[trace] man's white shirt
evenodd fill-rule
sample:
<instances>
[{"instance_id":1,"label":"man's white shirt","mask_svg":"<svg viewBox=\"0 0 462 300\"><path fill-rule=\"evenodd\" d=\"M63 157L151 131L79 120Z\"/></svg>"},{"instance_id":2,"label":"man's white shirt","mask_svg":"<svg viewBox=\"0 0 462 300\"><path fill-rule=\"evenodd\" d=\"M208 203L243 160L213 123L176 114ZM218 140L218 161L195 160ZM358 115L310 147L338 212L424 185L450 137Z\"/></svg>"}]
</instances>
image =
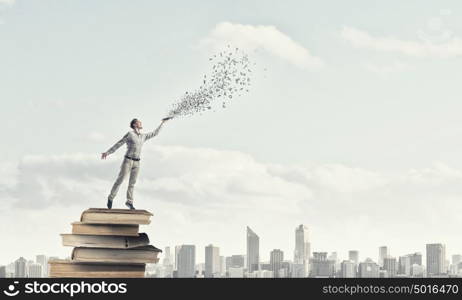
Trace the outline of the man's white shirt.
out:
<instances>
[{"instance_id":1,"label":"man's white shirt","mask_svg":"<svg viewBox=\"0 0 462 300\"><path fill-rule=\"evenodd\" d=\"M127 144L127 150L125 155L135 159L139 159L141 154L142 145L148 140L152 138L158 134L163 124L163 123L157 127L154 131L147 133L141 133L135 130L130 131L126 134L113 146L105 153L112 154L120 147L124 144Z\"/></svg>"}]
</instances>

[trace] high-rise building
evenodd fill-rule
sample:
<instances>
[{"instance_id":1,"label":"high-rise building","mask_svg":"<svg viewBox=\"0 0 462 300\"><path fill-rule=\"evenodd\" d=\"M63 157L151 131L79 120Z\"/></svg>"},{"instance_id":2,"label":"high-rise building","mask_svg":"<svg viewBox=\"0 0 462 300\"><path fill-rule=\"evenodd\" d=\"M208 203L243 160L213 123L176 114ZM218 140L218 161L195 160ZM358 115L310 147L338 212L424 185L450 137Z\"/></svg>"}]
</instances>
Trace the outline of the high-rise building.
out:
<instances>
[{"instance_id":1,"label":"high-rise building","mask_svg":"<svg viewBox=\"0 0 462 300\"><path fill-rule=\"evenodd\" d=\"M229 269L231 266L232 259L231 256L227 256L229 257L226 257L226 271L228 274L229 270Z\"/></svg>"},{"instance_id":2,"label":"high-rise building","mask_svg":"<svg viewBox=\"0 0 462 300\"><path fill-rule=\"evenodd\" d=\"M335 252L331 252L327 259L334 262L334 266L335 268L334 272L337 273L340 268L340 263L338 257L338 253L334 251Z\"/></svg>"},{"instance_id":3,"label":"high-rise building","mask_svg":"<svg viewBox=\"0 0 462 300\"><path fill-rule=\"evenodd\" d=\"M245 264L245 255L231 255L233 256L226 257L226 271L228 274L229 276L229 268L233 267L234 268L243 268L244 270Z\"/></svg>"},{"instance_id":4,"label":"high-rise building","mask_svg":"<svg viewBox=\"0 0 462 300\"><path fill-rule=\"evenodd\" d=\"M15 276L15 266L16 266L15 262L11 262L13 263L10 263L5 266L6 268L6 277L9 278L14 278Z\"/></svg>"},{"instance_id":5,"label":"high-rise building","mask_svg":"<svg viewBox=\"0 0 462 300\"><path fill-rule=\"evenodd\" d=\"M421 266L422 264L422 254L419 252L417 252L415 253L407 255L410 257L410 264L412 265L416 264Z\"/></svg>"},{"instance_id":6,"label":"high-rise building","mask_svg":"<svg viewBox=\"0 0 462 300\"><path fill-rule=\"evenodd\" d=\"M411 274L411 265L412 267L411 261L411 257L410 255L406 255L404 256L399 256L398 263L398 267L397 274L402 275L410 276Z\"/></svg>"},{"instance_id":7,"label":"high-rise building","mask_svg":"<svg viewBox=\"0 0 462 300\"><path fill-rule=\"evenodd\" d=\"M226 271L226 258L224 256L220 256L220 267L219 269L220 277L225 277L226 273L227 269Z\"/></svg>"},{"instance_id":8,"label":"high-rise building","mask_svg":"<svg viewBox=\"0 0 462 300\"><path fill-rule=\"evenodd\" d=\"M243 255L232 255L230 258L230 266L233 267L237 268L238 267L244 267L245 265L245 256Z\"/></svg>"},{"instance_id":9,"label":"high-rise building","mask_svg":"<svg viewBox=\"0 0 462 300\"><path fill-rule=\"evenodd\" d=\"M357 265L359 262L359 251L355 250L350 250L348 253L349 260L354 262Z\"/></svg>"},{"instance_id":10,"label":"high-rise building","mask_svg":"<svg viewBox=\"0 0 462 300\"><path fill-rule=\"evenodd\" d=\"M454 254L456 255L452 255L451 270L451 274L456 275L460 274L459 273L459 264L461 264L462 262L462 255L458 254Z\"/></svg>"},{"instance_id":11,"label":"high-rise building","mask_svg":"<svg viewBox=\"0 0 462 300\"><path fill-rule=\"evenodd\" d=\"M211 244L205 247L205 277L207 278L218 277L221 271L221 264L219 252L219 248L214 246Z\"/></svg>"},{"instance_id":12,"label":"high-rise building","mask_svg":"<svg viewBox=\"0 0 462 300\"><path fill-rule=\"evenodd\" d=\"M14 276L17 278L26 278L27 276L27 269L26 267L27 261L25 258L21 257L15 261L15 271Z\"/></svg>"},{"instance_id":13,"label":"high-rise building","mask_svg":"<svg viewBox=\"0 0 462 300\"><path fill-rule=\"evenodd\" d=\"M33 278L41 278L43 274L42 267L42 265L37 263L33 263L28 265L28 277Z\"/></svg>"},{"instance_id":14,"label":"high-rise building","mask_svg":"<svg viewBox=\"0 0 462 300\"><path fill-rule=\"evenodd\" d=\"M284 259L283 251L279 249L274 249L274 250L270 252L270 259L271 271L273 271L273 274L275 278L279 278L280 274L279 272L282 267L282 263Z\"/></svg>"},{"instance_id":15,"label":"high-rise building","mask_svg":"<svg viewBox=\"0 0 462 300\"><path fill-rule=\"evenodd\" d=\"M6 266L0 266L0 278L6 278Z\"/></svg>"},{"instance_id":16,"label":"high-rise building","mask_svg":"<svg viewBox=\"0 0 462 300\"><path fill-rule=\"evenodd\" d=\"M307 275L305 271L306 265L307 264L292 264L291 266L290 273L292 278L302 278L307 277Z\"/></svg>"},{"instance_id":17,"label":"high-rise building","mask_svg":"<svg viewBox=\"0 0 462 300\"><path fill-rule=\"evenodd\" d=\"M310 268L310 277L335 277L336 267L335 265L337 263L333 260L328 260L327 257L327 252L313 252L313 256L310 262L311 267Z\"/></svg>"},{"instance_id":18,"label":"high-rise building","mask_svg":"<svg viewBox=\"0 0 462 300\"><path fill-rule=\"evenodd\" d=\"M461 262L456 265L455 266L456 273L454 274L456 274L460 277L462 277L462 262Z\"/></svg>"},{"instance_id":19,"label":"high-rise building","mask_svg":"<svg viewBox=\"0 0 462 300\"><path fill-rule=\"evenodd\" d=\"M379 268L378 264L373 261L369 258L368 258L363 262L359 263L358 272L358 277L363 278L379 278Z\"/></svg>"},{"instance_id":20,"label":"high-rise building","mask_svg":"<svg viewBox=\"0 0 462 300\"><path fill-rule=\"evenodd\" d=\"M165 247L163 255L164 255L163 262L162 260L162 265L165 266L172 265L171 249L168 245L167 247Z\"/></svg>"},{"instance_id":21,"label":"high-rise building","mask_svg":"<svg viewBox=\"0 0 462 300\"><path fill-rule=\"evenodd\" d=\"M174 269L177 270L178 270L178 258L179 252L181 248L181 245L177 245L176 247L175 245L175 251L174 262L175 264Z\"/></svg>"},{"instance_id":22,"label":"high-rise building","mask_svg":"<svg viewBox=\"0 0 462 300\"><path fill-rule=\"evenodd\" d=\"M389 251L387 246L382 246L380 247L379 248L379 258L378 263L380 267L383 267L383 262L384 258L389 256Z\"/></svg>"},{"instance_id":23,"label":"high-rise building","mask_svg":"<svg viewBox=\"0 0 462 300\"><path fill-rule=\"evenodd\" d=\"M395 277L397 273L397 262L395 257L393 257L387 256L389 257L384 257L383 262L383 269L387 271L388 277L393 278L391 277Z\"/></svg>"},{"instance_id":24,"label":"high-rise building","mask_svg":"<svg viewBox=\"0 0 462 300\"><path fill-rule=\"evenodd\" d=\"M303 265L303 268L300 277L307 277L309 273L309 264L311 253L311 245L309 239L309 234L308 227L302 224L295 229L295 241L294 260L294 264Z\"/></svg>"},{"instance_id":25,"label":"high-rise building","mask_svg":"<svg viewBox=\"0 0 462 300\"><path fill-rule=\"evenodd\" d=\"M178 266L177 275L180 278L190 278L195 277L195 245L181 245L176 249L178 253L177 260L177 268Z\"/></svg>"},{"instance_id":26,"label":"high-rise building","mask_svg":"<svg viewBox=\"0 0 462 300\"><path fill-rule=\"evenodd\" d=\"M413 265L417 265L421 266L422 264L422 257L421 253L415 252L417 253L408 254L404 256L400 256L398 261L398 265L397 274L408 277L413 275L412 272L412 267ZM415 269L418 270L420 269Z\"/></svg>"},{"instance_id":27,"label":"high-rise building","mask_svg":"<svg viewBox=\"0 0 462 300\"><path fill-rule=\"evenodd\" d=\"M433 244L426 244L426 258L427 276L429 277L437 275L442 275L447 273L446 264L446 260L445 245L437 243Z\"/></svg>"},{"instance_id":28,"label":"high-rise building","mask_svg":"<svg viewBox=\"0 0 462 300\"><path fill-rule=\"evenodd\" d=\"M424 277L424 267L421 265L415 264L411 266L411 276L414 277L420 278Z\"/></svg>"},{"instance_id":29,"label":"high-rise building","mask_svg":"<svg viewBox=\"0 0 462 300\"><path fill-rule=\"evenodd\" d=\"M356 264L354 261L348 260L344 260L341 264L341 272L340 277L345 278L352 278L356 277Z\"/></svg>"},{"instance_id":30,"label":"high-rise building","mask_svg":"<svg viewBox=\"0 0 462 300\"><path fill-rule=\"evenodd\" d=\"M42 276L40 277L48 277L48 260L46 256L44 255L37 255L36 258L36 263L40 264L42 267Z\"/></svg>"},{"instance_id":31,"label":"high-rise building","mask_svg":"<svg viewBox=\"0 0 462 300\"><path fill-rule=\"evenodd\" d=\"M328 256L328 260L338 261L336 260L338 260L338 256L337 252L333 251L335 252L330 252L332 253Z\"/></svg>"},{"instance_id":32,"label":"high-rise building","mask_svg":"<svg viewBox=\"0 0 462 300\"><path fill-rule=\"evenodd\" d=\"M291 276L292 262L290 261L284 261L281 263L281 267L279 270L279 277L282 278L288 278Z\"/></svg>"},{"instance_id":33,"label":"high-rise building","mask_svg":"<svg viewBox=\"0 0 462 300\"><path fill-rule=\"evenodd\" d=\"M173 278L173 272L174 272L173 268L173 264L169 264L171 265L163 265L163 268L164 278Z\"/></svg>"},{"instance_id":34,"label":"high-rise building","mask_svg":"<svg viewBox=\"0 0 462 300\"><path fill-rule=\"evenodd\" d=\"M256 270L259 270L259 236L247 226L247 272L250 273Z\"/></svg>"}]
</instances>

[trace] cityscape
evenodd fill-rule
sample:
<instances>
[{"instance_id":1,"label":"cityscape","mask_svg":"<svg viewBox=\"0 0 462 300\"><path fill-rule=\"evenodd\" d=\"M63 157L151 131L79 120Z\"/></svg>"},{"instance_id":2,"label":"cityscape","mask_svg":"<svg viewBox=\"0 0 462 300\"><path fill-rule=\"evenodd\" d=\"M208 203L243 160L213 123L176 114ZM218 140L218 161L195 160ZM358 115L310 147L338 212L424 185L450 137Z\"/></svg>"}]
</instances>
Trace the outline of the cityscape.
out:
<instances>
[{"instance_id":1,"label":"cityscape","mask_svg":"<svg viewBox=\"0 0 462 300\"><path fill-rule=\"evenodd\" d=\"M391 256L389 246L378 246L377 259L367 258L360 260L360 250L348 250L347 259L340 260L337 252L311 252L311 243L309 237L309 228L302 224L295 228L295 248L289 260L281 249L273 249L269 254L269 261L262 260L259 252L260 238L249 226L246 230L246 254L239 254L227 256L220 255L220 247L210 244L204 248L204 263L196 263L196 245L178 245L173 248L165 246L161 260L156 264L147 264L145 277L158 278L303 278L307 277L316 278L397 278L412 277L416 278L431 277L462 277L462 254L453 254L450 261L446 252L446 245L439 243L426 244L425 251L425 257L419 252L404 254L398 257ZM36 255L35 261L21 257L7 265L0 267L0 278L33 278L48 277L48 260L59 258L42 255Z\"/></svg>"}]
</instances>

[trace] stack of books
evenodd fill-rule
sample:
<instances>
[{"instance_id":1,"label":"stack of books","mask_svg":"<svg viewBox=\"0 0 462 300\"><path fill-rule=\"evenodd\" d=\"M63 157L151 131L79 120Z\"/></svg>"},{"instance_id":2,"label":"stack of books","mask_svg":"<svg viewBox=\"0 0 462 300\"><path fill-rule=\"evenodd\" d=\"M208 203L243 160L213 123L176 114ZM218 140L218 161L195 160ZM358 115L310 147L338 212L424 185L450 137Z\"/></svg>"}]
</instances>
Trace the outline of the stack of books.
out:
<instances>
[{"instance_id":1,"label":"stack of books","mask_svg":"<svg viewBox=\"0 0 462 300\"><path fill-rule=\"evenodd\" d=\"M144 277L146 264L159 262L158 254L163 251L151 245L147 233L139 233L139 225L149 224L152 213L145 210L111 209L90 208L81 214L80 222L72 222L72 234L61 234L63 245L74 247L70 259L63 260L57 259L49 261L50 277L95 277L106 278L113 277L117 278L138 277Z\"/></svg>"}]
</instances>

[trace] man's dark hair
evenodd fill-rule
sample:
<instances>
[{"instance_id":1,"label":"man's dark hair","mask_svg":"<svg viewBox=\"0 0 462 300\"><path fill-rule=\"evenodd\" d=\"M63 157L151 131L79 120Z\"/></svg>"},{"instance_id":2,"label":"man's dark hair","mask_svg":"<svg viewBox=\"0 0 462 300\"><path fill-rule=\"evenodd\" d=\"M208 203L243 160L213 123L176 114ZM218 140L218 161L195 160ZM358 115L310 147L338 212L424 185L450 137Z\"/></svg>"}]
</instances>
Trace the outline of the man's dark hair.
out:
<instances>
[{"instance_id":1,"label":"man's dark hair","mask_svg":"<svg viewBox=\"0 0 462 300\"><path fill-rule=\"evenodd\" d=\"M136 121L137 123L138 119L134 118L136 119L134 119L130 122L130 126L133 130L134 129L134 125Z\"/></svg>"}]
</instances>

